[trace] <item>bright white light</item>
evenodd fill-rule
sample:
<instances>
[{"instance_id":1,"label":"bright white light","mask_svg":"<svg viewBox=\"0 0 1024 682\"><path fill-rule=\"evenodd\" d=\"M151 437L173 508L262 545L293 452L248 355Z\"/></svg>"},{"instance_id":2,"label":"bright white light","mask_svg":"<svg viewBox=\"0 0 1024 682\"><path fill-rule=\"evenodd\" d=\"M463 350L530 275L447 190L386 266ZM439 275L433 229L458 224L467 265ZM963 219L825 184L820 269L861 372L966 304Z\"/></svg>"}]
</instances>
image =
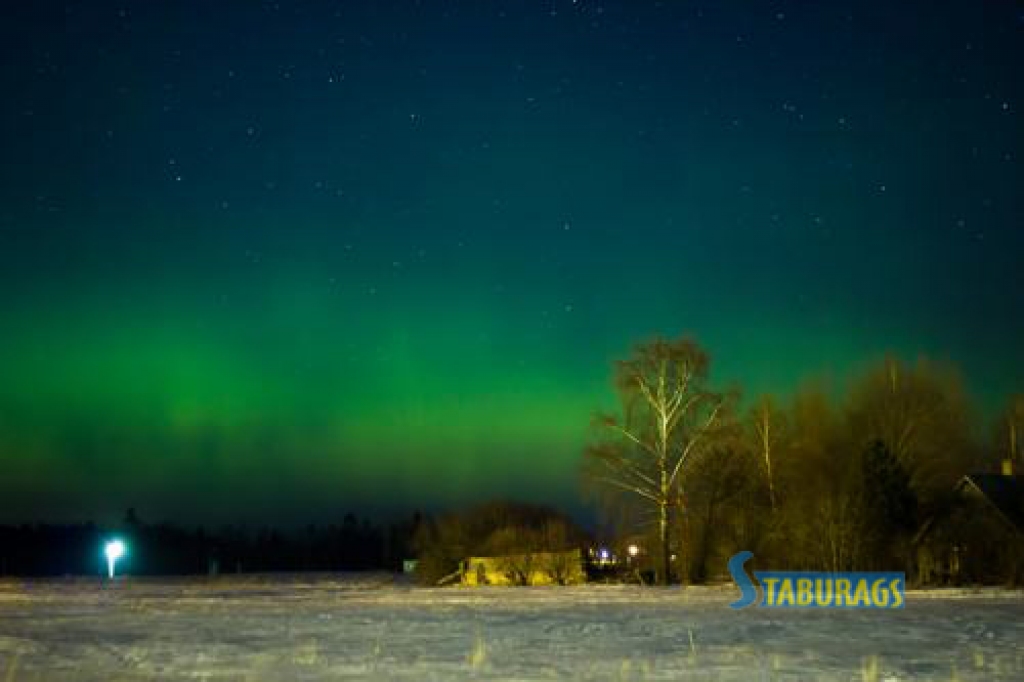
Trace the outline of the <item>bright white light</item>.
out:
<instances>
[{"instance_id":1,"label":"bright white light","mask_svg":"<svg viewBox=\"0 0 1024 682\"><path fill-rule=\"evenodd\" d=\"M610 557L610 553L608 549L603 549L603 548L599 551L599 555L601 559L607 561Z\"/></svg>"},{"instance_id":2,"label":"bright white light","mask_svg":"<svg viewBox=\"0 0 1024 682\"><path fill-rule=\"evenodd\" d=\"M639 547L635 544L630 544L627 549L628 552L631 557L636 557L639 553Z\"/></svg>"},{"instance_id":3,"label":"bright white light","mask_svg":"<svg viewBox=\"0 0 1024 682\"><path fill-rule=\"evenodd\" d=\"M125 553L125 544L120 540L114 540L107 543L105 549L105 553L108 558L116 560L123 557Z\"/></svg>"},{"instance_id":4,"label":"bright white light","mask_svg":"<svg viewBox=\"0 0 1024 682\"><path fill-rule=\"evenodd\" d=\"M116 561L124 556L127 552L127 548L124 542L119 539L115 539L106 543L104 550L107 559L108 567L108 577L113 579Z\"/></svg>"}]
</instances>

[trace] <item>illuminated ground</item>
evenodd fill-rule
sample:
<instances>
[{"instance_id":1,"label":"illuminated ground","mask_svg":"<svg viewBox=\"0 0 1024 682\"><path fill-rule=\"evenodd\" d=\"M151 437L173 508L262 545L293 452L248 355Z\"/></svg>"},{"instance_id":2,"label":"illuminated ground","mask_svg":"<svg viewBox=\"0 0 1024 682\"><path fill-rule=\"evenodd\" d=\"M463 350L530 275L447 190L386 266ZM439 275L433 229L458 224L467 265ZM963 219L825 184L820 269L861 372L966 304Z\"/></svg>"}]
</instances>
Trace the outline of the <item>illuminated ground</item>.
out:
<instances>
[{"instance_id":1,"label":"illuminated ground","mask_svg":"<svg viewBox=\"0 0 1024 682\"><path fill-rule=\"evenodd\" d=\"M1003 592L910 595L905 611L796 612L728 609L735 589L698 588L661 590L632 587L423 589L391 584L383 577L259 577L241 579L144 581L136 579L106 590L96 581L0 582L0 681L37 680L306 680L373 679L432 680L488 679L751 680L1024 680L1024 594Z\"/></svg>"}]
</instances>

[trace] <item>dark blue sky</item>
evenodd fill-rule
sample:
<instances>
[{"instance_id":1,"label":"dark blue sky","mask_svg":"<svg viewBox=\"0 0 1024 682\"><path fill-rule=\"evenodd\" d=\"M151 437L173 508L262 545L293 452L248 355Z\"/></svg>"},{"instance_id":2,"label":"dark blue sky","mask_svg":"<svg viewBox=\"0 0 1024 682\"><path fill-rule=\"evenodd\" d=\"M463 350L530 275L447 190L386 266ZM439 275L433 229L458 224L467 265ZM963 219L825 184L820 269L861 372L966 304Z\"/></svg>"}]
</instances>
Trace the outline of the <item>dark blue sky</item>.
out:
<instances>
[{"instance_id":1,"label":"dark blue sky","mask_svg":"<svg viewBox=\"0 0 1024 682\"><path fill-rule=\"evenodd\" d=\"M590 411L609 404L609 364L645 335L693 333L713 354L716 380L741 383L747 394L788 391L809 376L843 379L886 351L928 353L958 363L983 407L1024 386L1021 273L1024 217L1024 10L1015 2L545 2L42 2L5 6L0 24L0 147L0 456L5 517L103 515L147 499L153 514L273 517L359 506L442 503L502 493L556 501L570 495ZM186 504L176 490L202 480Z\"/></svg>"}]
</instances>

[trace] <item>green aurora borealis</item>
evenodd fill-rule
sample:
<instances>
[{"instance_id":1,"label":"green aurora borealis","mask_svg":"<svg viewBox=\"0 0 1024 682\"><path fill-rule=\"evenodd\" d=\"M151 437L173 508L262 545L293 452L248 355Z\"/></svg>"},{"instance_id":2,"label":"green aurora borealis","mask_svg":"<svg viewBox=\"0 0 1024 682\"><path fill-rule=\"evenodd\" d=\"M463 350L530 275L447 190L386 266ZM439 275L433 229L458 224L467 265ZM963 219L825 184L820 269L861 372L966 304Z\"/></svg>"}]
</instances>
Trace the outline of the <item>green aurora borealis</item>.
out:
<instances>
[{"instance_id":1,"label":"green aurora borealis","mask_svg":"<svg viewBox=\"0 0 1024 682\"><path fill-rule=\"evenodd\" d=\"M0 207L0 521L111 518L134 505L145 518L294 522L336 518L349 509L387 513L507 495L577 508L576 466L593 410L611 406L610 364L647 335L691 333L710 351L717 383L784 394L811 377L841 382L883 352L926 353L958 363L983 409L1024 388L1021 266L1024 22L1012 3L854 4L811 9L798 4L566 2L549 3L350 3L77 3L5 10L2 202Z\"/></svg>"}]
</instances>

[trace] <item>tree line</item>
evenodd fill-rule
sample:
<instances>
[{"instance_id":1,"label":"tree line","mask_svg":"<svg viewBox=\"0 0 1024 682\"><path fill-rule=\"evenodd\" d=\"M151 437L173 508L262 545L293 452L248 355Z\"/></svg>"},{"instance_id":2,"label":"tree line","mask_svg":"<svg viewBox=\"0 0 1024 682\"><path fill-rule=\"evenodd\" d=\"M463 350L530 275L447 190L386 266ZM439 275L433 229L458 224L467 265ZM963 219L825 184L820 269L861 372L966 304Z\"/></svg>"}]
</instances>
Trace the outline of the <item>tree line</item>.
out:
<instances>
[{"instance_id":1,"label":"tree line","mask_svg":"<svg viewBox=\"0 0 1024 682\"><path fill-rule=\"evenodd\" d=\"M997 471L1003 457L1020 463L1018 436L1024 426L1024 397L1012 399L992 430L983 429L955 367L923 358L913 363L889 355L855 377L847 391L838 397L822 385L807 384L785 401L768 394L744 403L738 390L716 390L709 381L710 356L692 339L658 339L636 345L630 357L614 366L618 411L595 416L595 434L583 455L583 480L606 520L620 534L641 533L653 551L648 561L659 582L686 581L700 582L723 573L728 557L740 550L753 550L761 567L800 570L904 570L915 576L914 539L923 523L950 506L952 486L968 472ZM1020 580L1021 561L1010 567L1011 575L990 577Z\"/></svg>"},{"instance_id":2,"label":"tree line","mask_svg":"<svg viewBox=\"0 0 1024 682\"><path fill-rule=\"evenodd\" d=\"M132 575L187 575L247 572L401 570L403 560L412 556L412 538L422 518L417 512L409 519L388 524L377 524L347 513L338 524L312 525L287 531L268 527L227 526L216 530L181 527L168 522L146 523L130 508L123 522L115 527L100 527L93 523L59 525L33 524L0 527L0 575L49 576L101 574L106 570L101 547L108 538L115 536L125 539L130 551L120 565Z\"/></svg>"}]
</instances>

